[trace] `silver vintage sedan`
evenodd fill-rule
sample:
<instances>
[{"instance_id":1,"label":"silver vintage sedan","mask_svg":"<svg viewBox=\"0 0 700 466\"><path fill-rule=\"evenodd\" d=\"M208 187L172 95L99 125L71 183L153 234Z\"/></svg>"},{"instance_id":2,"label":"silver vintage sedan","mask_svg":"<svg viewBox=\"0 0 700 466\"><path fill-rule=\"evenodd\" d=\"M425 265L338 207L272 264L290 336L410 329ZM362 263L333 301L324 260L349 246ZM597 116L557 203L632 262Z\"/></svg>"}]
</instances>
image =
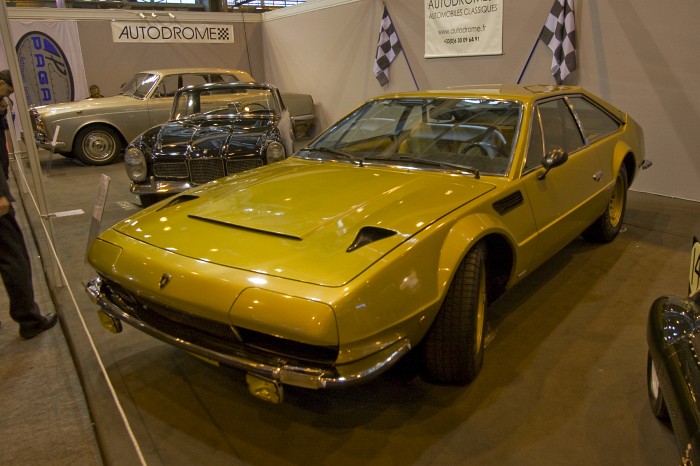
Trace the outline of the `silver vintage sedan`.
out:
<instances>
[{"instance_id":1,"label":"silver vintage sedan","mask_svg":"<svg viewBox=\"0 0 700 466\"><path fill-rule=\"evenodd\" d=\"M137 73L123 85L118 95L104 98L91 98L80 101L54 104L32 108L31 112L34 137L38 146L49 149L66 156L79 158L83 163L90 165L104 165L114 162L120 155L127 143L148 128L165 121L169 118L175 92L185 86L216 82L254 82L253 78L245 71L216 68L178 68L146 71Z\"/></svg>"}]
</instances>

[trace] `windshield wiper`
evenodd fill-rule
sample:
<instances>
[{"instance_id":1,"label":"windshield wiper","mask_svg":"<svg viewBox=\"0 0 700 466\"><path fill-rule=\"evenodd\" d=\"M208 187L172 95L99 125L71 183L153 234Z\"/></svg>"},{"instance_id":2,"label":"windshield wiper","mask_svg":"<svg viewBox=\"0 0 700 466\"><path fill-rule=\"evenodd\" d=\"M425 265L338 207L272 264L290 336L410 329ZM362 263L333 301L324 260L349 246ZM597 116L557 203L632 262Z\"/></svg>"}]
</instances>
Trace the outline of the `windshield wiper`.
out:
<instances>
[{"instance_id":1,"label":"windshield wiper","mask_svg":"<svg viewBox=\"0 0 700 466\"><path fill-rule=\"evenodd\" d=\"M317 151L321 152L328 153L346 158L355 164L359 166L363 166L363 160L356 156L346 152L336 149L328 147L321 146L317 147L309 147L305 149L310 150Z\"/></svg>"},{"instance_id":2,"label":"windshield wiper","mask_svg":"<svg viewBox=\"0 0 700 466\"><path fill-rule=\"evenodd\" d=\"M447 169L455 170L461 173L467 172L475 175L475 179L480 179L480 174L479 170L473 167L465 166L457 164L413 157L405 155L402 155L397 158L366 158L365 160L388 162L406 162Z\"/></svg>"}]
</instances>

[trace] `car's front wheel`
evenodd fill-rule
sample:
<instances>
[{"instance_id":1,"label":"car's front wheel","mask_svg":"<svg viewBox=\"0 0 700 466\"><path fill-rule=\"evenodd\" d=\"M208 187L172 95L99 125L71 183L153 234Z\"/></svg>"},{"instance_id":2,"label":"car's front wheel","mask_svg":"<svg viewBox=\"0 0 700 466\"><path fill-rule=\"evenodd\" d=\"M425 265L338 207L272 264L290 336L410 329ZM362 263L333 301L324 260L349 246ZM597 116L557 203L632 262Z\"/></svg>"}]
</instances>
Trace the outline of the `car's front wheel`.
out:
<instances>
[{"instance_id":1,"label":"car's front wheel","mask_svg":"<svg viewBox=\"0 0 700 466\"><path fill-rule=\"evenodd\" d=\"M425 377L431 381L450 384L466 384L472 381L480 371L483 361L484 354L485 318L487 301L486 294L486 278L485 263L486 249L484 243L479 243L468 252L457 270L441 308L422 344L423 370Z\"/></svg>"},{"instance_id":2,"label":"car's front wheel","mask_svg":"<svg viewBox=\"0 0 700 466\"><path fill-rule=\"evenodd\" d=\"M84 163L88 165L106 165L115 161L119 156L123 148L123 144L120 135L111 127L104 125L92 125L81 130L76 137L74 151L78 158Z\"/></svg>"},{"instance_id":3,"label":"car's front wheel","mask_svg":"<svg viewBox=\"0 0 700 466\"><path fill-rule=\"evenodd\" d=\"M664 420L669 420L669 413L660 389L660 384L657 371L652 358L648 354L647 369L647 391L650 404L653 414L658 418Z\"/></svg>"},{"instance_id":4,"label":"car's front wheel","mask_svg":"<svg viewBox=\"0 0 700 466\"><path fill-rule=\"evenodd\" d=\"M623 164L618 172L613 190L606 209L600 217L589 227L583 233L584 238L589 241L599 243L606 243L612 241L618 234L622 226L626 205L628 186L628 180L626 168Z\"/></svg>"}]
</instances>

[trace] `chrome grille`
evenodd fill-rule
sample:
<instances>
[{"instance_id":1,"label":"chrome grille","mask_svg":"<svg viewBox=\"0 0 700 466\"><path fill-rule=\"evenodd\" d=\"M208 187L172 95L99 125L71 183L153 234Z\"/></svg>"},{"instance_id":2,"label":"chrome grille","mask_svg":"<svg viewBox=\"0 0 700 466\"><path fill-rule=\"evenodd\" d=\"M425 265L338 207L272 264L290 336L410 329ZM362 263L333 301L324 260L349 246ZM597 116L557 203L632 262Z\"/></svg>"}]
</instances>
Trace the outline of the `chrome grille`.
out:
<instances>
[{"instance_id":1,"label":"chrome grille","mask_svg":"<svg viewBox=\"0 0 700 466\"><path fill-rule=\"evenodd\" d=\"M263 165L262 159L244 159L242 160L230 160L226 162L226 170L227 174L237 173L252 169Z\"/></svg>"},{"instance_id":2,"label":"chrome grille","mask_svg":"<svg viewBox=\"0 0 700 466\"><path fill-rule=\"evenodd\" d=\"M234 330L227 324L187 313L135 295L116 283L103 278L104 282L101 290L111 302L117 305L121 310L151 327L180 340L227 354L236 354L240 355L242 351L251 358L268 357L276 358L283 357L296 364L313 363L331 367L338 356L338 346L320 346L301 343L238 327Z\"/></svg>"},{"instance_id":3,"label":"chrome grille","mask_svg":"<svg viewBox=\"0 0 700 466\"><path fill-rule=\"evenodd\" d=\"M223 159L199 159L190 161L191 181L196 184L202 184L222 177L225 175Z\"/></svg>"},{"instance_id":4,"label":"chrome grille","mask_svg":"<svg viewBox=\"0 0 700 466\"><path fill-rule=\"evenodd\" d=\"M179 162L175 163L158 163L154 164L153 168L155 176L161 178L187 178L188 176L187 166L185 162Z\"/></svg>"}]
</instances>

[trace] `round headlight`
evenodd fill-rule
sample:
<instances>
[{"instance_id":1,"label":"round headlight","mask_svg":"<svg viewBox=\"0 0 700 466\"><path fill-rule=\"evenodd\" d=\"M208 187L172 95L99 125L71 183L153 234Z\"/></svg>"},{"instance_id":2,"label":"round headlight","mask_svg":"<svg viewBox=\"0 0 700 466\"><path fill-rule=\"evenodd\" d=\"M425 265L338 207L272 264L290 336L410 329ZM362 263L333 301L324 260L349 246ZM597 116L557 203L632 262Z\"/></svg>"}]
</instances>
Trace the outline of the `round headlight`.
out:
<instances>
[{"instance_id":1,"label":"round headlight","mask_svg":"<svg viewBox=\"0 0 700 466\"><path fill-rule=\"evenodd\" d=\"M124 161L127 174L130 179L135 182L140 182L145 180L147 176L147 168L144 153L136 147L130 147L125 151Z\"/></svg>"},{"instance_id":2,"label":"round headlight","mask_svg":"<svg viewBox=\"0 0 700 466\"><path fill-rule=\"evenodd\" d=\"M284 160L286 155L284 147L280 142L274 141L269 143L266 150L266 156L268 164Z\"/></svg>"}]
</instances>

